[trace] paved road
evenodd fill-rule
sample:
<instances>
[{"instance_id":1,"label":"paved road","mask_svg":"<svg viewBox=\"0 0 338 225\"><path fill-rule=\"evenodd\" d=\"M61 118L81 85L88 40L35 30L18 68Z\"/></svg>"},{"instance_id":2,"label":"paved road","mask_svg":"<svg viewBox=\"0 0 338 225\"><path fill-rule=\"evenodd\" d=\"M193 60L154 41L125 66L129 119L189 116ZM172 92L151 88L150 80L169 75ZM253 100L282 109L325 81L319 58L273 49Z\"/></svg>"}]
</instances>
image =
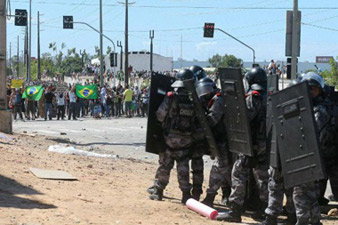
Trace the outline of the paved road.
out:
<instances>
[{"instance_id":1,"label":"paved road","mask_svg":"<svg viewBox=\"0 0 338 225\"><path fill-rule=\"evenodd\" d=\"M25 132L29 134L40 134L54 137L62 141L65 139L69 139L74 146L79 149L86 150L90 149L100 153L105 153L116 154L124 158L131 158L149 161L157 162L158 158L156 155L145 152L146 130L147 118L126 118L122 117L117 119L104 119L81 118L77 121L69 120L59 120L45 121L40 119L35 121L29 121L23 122L18 120L13 123L14 132L20 133ZM211 160L206 157L206 167L210 168L211 164Z\"/></svg>"},{"instance_id":2,"label":"paved road","mask_svg":"<svg viewBox=\"0 0 338 225\"><path fill-rule=\"evenodd\" d=\"M155 157L151 154L144 154L146 134L146 119L142 118L134 118L128 119L124 118L114 119L104 119L80 118L76 121L70 120L62 120L58 121L56 120L48 121L40 120L23 122L19 121L14 122L14 132L22 133L23 132L41 134L64 139L69 138L79 149L93 146L96 150L101 149L108 151L113 154L117 154L123 157L131 157L140 158L148 156Z\"/></svg>"}]
</instances>

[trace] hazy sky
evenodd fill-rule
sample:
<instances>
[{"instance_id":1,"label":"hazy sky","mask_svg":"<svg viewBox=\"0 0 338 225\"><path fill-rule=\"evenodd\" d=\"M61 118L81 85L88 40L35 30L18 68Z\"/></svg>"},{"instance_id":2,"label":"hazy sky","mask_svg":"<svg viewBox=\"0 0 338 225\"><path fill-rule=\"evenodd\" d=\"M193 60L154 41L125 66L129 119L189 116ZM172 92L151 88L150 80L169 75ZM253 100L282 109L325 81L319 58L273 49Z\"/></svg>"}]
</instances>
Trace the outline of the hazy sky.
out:
<instances>
[{"instance_id":1,"label":"hazy sky","mask_svg":"<svg viewBox=\"0 0 338 225\"><path fill-rule=\"evenodd\" d=\"M256 50L257 61L276 59L285 60L285 46L286 8L292 8L294 0L155 0L128 0L135 3L129 7L129 51L149 50L149 30L155 30L154 47L154 52L167 56L172 56L176 59L181 56L181 42L183 59L207 60L213 54L232 54L247 61L252 61L252 52L245 47L221 33L216 31L213 39L203 38L203 22L214 22L216 27L221 28L251 46ZM74 30L62 30L62 15L74 15L74 21L86 22L99 30L99 0L32 0L32 56L36 56L37 11L44 15L40 16L41 26L41 52L51 51L48 47L49 43L56 42L59 48L63 41L68 48L85 49L90 53L94 53L94 47L99 45L99 34L84 25L74 24ZM299 7L302 12L302 22L311 24L316 26L302 25L301 50L300 60L315 61L315 56L321 55L338 56L338 0L299 0ZM124 5L117 2L125 0L103 0L103 29L105 34L115 41L121 39L124 46ZM14 18L7 22L7 43L12 42L12 55L16 54L17 36L20 35L20 45L21 51L23 46L24 27L14 26ZM16 9L29 9L29 0L10 0L12 15ZM104 38L104 50L112 44Z\"/></svg>"}]
</instances>

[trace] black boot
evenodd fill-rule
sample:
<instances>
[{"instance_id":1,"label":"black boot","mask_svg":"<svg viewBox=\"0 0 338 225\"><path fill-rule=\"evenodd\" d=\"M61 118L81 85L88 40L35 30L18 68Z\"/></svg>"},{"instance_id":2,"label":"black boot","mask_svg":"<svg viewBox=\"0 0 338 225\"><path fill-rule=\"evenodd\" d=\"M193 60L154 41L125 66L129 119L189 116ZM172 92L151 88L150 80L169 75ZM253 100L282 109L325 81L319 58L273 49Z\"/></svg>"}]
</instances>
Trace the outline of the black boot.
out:
<instances>
[{"instance_id":1,"label":"black boot","mask_svg":"<svg viewBox=\"0 0 338 225\"><path fill-rule=\"evenodd\" d=\"M297 218L295 213L287 213L287 216L286 225L295 225L297 222Z\"/></svg>"},{"instance_id":2,"label":"black boot","mask_svg":"<svg viewBox=\"0 0 338 225\"><path fill-rule=\"evenodd\" d=\"M265 209L267 208L267 204L266 203L262 203L262 201L258 206L257 210L255 211L254 212L252 216L253 219L256 220L262 220L266 218Z\"/></svg>"},{"instance_id":3,"label":"black boot","mask_svg":"<svg viewBox=\"0 0 338 225\"><path fill-rule=\"evenodd\" d=\"M159 187L154 187L154 192L148 197L152 200L162 201L163 195L163 189L157 188Z\"/></svg>"},{"instance_id":4,"label":"black boot","mask_svg":"<svg viewBox=\"0 0 338 225\"><path fill-rule=\"evenodd\" d=\"M192 197L190 191L183 191L182 193L182 197L181 202L182 204L186 204L187 200L191 198Z\"/></svg>"},{"instance_id":5,"label":"black boot","mask_svg":"<svg viewBox=\"0 0 338 225\"><path fill-rule=\"evenodd\" d=\"M269 215L266 215L266 217L264 221L263 221L261 225L275 225L279 224L277 222L277 217Z\"/></svg>"},{"instance_id":6,"label":"black boot","mask_svg":"<svg viewBox=\"0 0 338 225\"><path fill-rule=\"evenodd\" d=\"M324 197L320 197L319 199L318 197L318 202L320 206L327 206L329 202L329 200Z\"/></svg>"},{"instance_id":7,"label":"black boot","mask_svg":"<svg viewBox=\"0 0 338 225\"><path fill-rule=\"evenodd\" d=\"M149 194L153 194L155 189L155 185L150 186L147 190L147 191Z\"/></svg>"},{"instance_id":8,"label":"black boot","mask_svg":"<svg viewBox=\"0 0 338 225\"><path fill-rule=\"evenodd\" d=\"M207 193L207 195L203 201L201 202L204 204L212 208L213 208L213 204L216 194L211 194Z\"/></svg>"},{"instance_id":9,"label":"black boot","mask_svg":"<svg viewBox=\"0 0 338 225\"><path fill-rule=\"evenodd\" d=\"M231 188L229 187L222 187L222 204L226 205L227 206L229 202L228 203L228 199L229 197L231 192Z\"/></svg>"},{"instance_id":10,"label":"black boot","mask_svg":"<svg viewBox=\"0 0 338 225\"><path fill-rule=\"evenodd\" d=\"M194 188L192 190L192 198L193 198L197 201L201 200L200 199L200 195L203 193L202 189Z\"/></svg>"},{"instance_id":11,"label":"black boot","mask_svg":"<svg viewBox=\"0 0 338 225\"><path fill-rule=\"evenodd\" d=\"M231 222L235 222L240 223L241 221L241 207L235 203L231 203L231 210L230 212L220 213L216 216L216 220L223 221Z\"/></svg>"}]
</instances>

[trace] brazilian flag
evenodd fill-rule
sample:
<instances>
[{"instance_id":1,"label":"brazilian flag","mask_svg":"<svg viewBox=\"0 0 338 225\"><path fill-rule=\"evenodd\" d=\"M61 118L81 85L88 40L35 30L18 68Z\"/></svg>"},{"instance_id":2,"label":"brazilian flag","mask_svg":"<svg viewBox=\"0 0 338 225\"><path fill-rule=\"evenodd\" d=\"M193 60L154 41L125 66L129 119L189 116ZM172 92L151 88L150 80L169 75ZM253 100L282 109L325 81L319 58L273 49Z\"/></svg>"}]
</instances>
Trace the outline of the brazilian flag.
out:
<instances>
[{"instance_id":1,"label":"brazilian flag","mask_svg":"<svg viewBox=\"0 0 338 225\"><path fill-rule=\"evenodd\" d=\"M80 85L76 85L76 94L79 98L88 99L97 99L98 97L97 84L92 84L94 85L84 85L86 86Z\"/></svg>"},{"instance_id":2,"label":"brazilian flag","mask_svg":"<svg viewBox=\"0 0 338 225\"><path fill-rule=\"evenodd\" d=\"M43 89L42 85L37 85L33 86L28 86L25 90L22 96L22 98L26 98L30 100L38 101L40 100L42 95L44 91L44 87Z\"/></svg>"}]
</instances>

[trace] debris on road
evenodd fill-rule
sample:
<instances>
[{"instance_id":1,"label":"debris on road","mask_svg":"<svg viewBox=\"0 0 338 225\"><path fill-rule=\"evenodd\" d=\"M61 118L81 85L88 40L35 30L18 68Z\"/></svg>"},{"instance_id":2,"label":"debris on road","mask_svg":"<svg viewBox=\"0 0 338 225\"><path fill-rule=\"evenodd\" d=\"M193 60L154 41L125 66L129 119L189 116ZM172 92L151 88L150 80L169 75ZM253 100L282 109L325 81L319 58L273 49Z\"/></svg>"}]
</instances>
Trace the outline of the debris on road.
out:
<instances>
[{"instance_id":1,"label":"debris on road","mask_svg":"<svg viewBox=\"0 0 338 225\"><path fill-rule=\"evenodd\" d=\"M55 152L63 154L68 154L85 156L92 157L110 158L117 159L119 158L118 155L102 154L91 152L86 151L77 149L71 146L57 145L51 145L53 146L49 146L48 151L53 152Z\"/></svg>"},{"instance_id":2,"label":"debris on road","mask_svg":"<svg viewBox=\"0 0 338 225\"><path fill-rule=\"evenodd\" d=\"M30 171L37 177L43 179L61 180L77 180L77 178L68 173L64 171L54 170L48 170L36 168L29 168Z\"/></svg>"},{"instance_id":3,"label":"debris on road","mask_svg":"<svg viewBox=\"0 0 338 225\"><path fill-rule=\"evenodd\" d=\"M0 133L0 139L8 140L12 140L12 138L7 136L8 135L6 135L2 133Z\"/></svg>"}]
</instances>

